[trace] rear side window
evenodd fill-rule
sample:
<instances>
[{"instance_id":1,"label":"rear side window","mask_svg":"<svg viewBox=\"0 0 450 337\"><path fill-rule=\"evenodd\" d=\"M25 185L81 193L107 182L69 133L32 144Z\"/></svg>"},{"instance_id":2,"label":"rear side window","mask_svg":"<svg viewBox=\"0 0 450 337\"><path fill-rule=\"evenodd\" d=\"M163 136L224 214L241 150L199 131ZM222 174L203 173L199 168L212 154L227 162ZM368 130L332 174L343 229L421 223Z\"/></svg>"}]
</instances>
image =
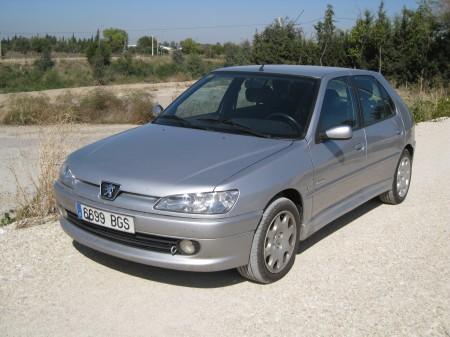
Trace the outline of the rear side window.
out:
<instances>
[{"instance_id":1,"label":"rear side window","mask_svg":"<svg viewBox=\"0 0 450 337\"><path fill-rule=\"evenodd\" d=\"M323 132L333 127L344 125L348 125L353 127L357 127L357 120L350 89L345 78L337 78L328 82L322 107L319 123L319 132Z\"/></svg>"},{"instance_id":2,"label":"rear side window","mask_svg":"<svg viewBox=\"0 0 450 337\"><path fill-rule=\"evenodd\" d=\"M364 121L364 125L369 125L390 117L394 115L395 111L395 107L392 100L384 88L371 76L354 76L353 81L357 91L361 106Z\"/></svg>"}]
</instances>

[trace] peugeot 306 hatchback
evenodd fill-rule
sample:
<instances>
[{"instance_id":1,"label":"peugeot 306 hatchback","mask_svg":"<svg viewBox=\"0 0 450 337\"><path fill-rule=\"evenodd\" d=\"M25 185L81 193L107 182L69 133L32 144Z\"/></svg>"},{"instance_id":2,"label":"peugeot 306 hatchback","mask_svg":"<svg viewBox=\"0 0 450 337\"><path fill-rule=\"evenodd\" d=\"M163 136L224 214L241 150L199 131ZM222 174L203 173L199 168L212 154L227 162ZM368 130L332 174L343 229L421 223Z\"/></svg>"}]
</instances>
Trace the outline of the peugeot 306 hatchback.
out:
<instances>
[{"instance_id":1,"label":"peugeot 306 hatchback","mask_svg":"<svg viewBox=\"0 0 450 337\"><path fill-rule=\"evenodd\" d=\"M62 166L55 189L63 230L78 242L94 249L120 258L154 266L182 270L207 272L235 268L246 278L263 283L270 283L283 277L293 265L299 243L330 222L372 198L379 196L384 203L397 204L404 200L409 190L415 144L413 119L402 100L380 74L368 71L308 66L265 65L226 68L214 71L204 77L180 96L152 122L89 145L71 154Z\"/></svg>"}]
</instances>

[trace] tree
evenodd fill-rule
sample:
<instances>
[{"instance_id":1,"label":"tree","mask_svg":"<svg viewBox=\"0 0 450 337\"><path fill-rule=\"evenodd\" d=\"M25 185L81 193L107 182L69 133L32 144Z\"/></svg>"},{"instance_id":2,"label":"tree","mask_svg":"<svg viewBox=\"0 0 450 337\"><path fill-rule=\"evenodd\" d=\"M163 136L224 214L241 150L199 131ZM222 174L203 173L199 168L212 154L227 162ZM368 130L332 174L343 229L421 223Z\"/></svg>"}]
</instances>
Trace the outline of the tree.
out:
<instances>
[{"instance_id":1,"label":"tree","mask_svg":"<svg viewBox=\"0 0 450 337\"><path fill-rule=\"evenodd\" d=\"M124 30L116 28L110 28L103 30L103 36L109 45L112 52L115 53L124 51L126 49L128 42L128 34Z\"/></svg>"},{"instance_id":2,"label":"tree","mask_svg":"<svg viewBox=\"0 0 450 337\"><path fill-rule=\"evenodd\" d=\"M373 34L375 42L376 47L378 51L378 56L377 54L378 62L378 72L380 73L382 72L382 68L383 50L386 54L388 48L386 47L391 39L391 25L389 20L384 9L384 3L385 2L381 1L379 7L377 17L373 29Z\"/></svg>"},{"instance_id":3,"label":"tree","mask_svg":"<svg viewBox=\"0 0 450 337\"><path fill-rule=\"evenodd\" d=\"M191 38L188 38L180 42L181 47L184 54L198 54L200 51L200 45L195 41Z\"/></svg>"},{"instance_id":4,"label":"tree","mask_svg":"<svg viewBox=\"0 0 450 337\"><path fill-rule=\"evenodd\" d=\"M198 77L204 74L206 70L205 65L200 57L196 54L192 54L187 57L186 62L186 69L192 76L193 78Z\"/></svg>"},{"instance_id":5,"label":"tree","mask_svg":"<svg viewBox=\"0 0 450 337\"><path fill-rule=\"evenodd\" d=\"M267 27L260 33L257 32L254 36L252 58L254 63L261 64L277 64L288 63L292 64L297 63L299 53L301 45L301 30L297 28L294 22L284 19L285 20L276 21Z\"/></svg>"},{"instance_id":6,"label":"tree","mask_svg":"<svg viewBox=\"0 0 450 337\"><path fill-rule=\"evenodd\" d=\"M374 56L371 55L373 47L373 39L372 32L373 20L373 16L370 11L366 10L363 17L358 18L355 25L351 30L348 37L349 41L348 55L351 60L353 67L366 69L370 68L370 59Z\"/></svg>"},{"instance_id":7,"label":"tree","mask_svg":"<svg viewBox=\"0 0 450 337\"><path fill-rule=\"evenodd\" d=\"M327 5L324 17L324 22L320 21L314 26L316 31L317 41L320 52L319 62L321 66L325 63L329 64L332 62L325 62L327 53L332 56L333 46L333 42L335 32L334 17L334 11L332 5Z\"/></svg>"},{"instance_id":8,"label":"tree","mask_svg":"<svg viewBox=\"0 0 450 337\"><path fill-rule=\"evenodd\" d=\"M436 24L435 18L433 17L431 8L427 2L422 1L416 11L404 8L400 16L397 16L394 21L392 42L395 47L392 59L392 71L397 79L405 83L419 81L423 86L423 81L425 77L430 78L436 71L437 65L434 60L435 56L431 54L432 48L434 42L433 29Z\"/></svg>"},{"instance_id":9,"label":"tree","mask_svg":"<svg viewBox=\"0 0 450 337\"><path fill-rule=\"evenodd\" d=\"M38 60L35 61L34 66L39 70L43 72L44 72L54 67L54 62L51 57L51 48L47 48L42 51L41 56Z\"/></svg>"},{"instance_id":10,"label":"tree","mask_svg":"<svg viewBox=\"0 0 450 337\"><path fill-rule=\"evenodd\" d=\"M172 54L172 61L177 65L182 65L184 62L185 61L184 56L181 50L175 50Z\"/></svg>"},{"instance_id":11,"label":"tree","mask_svg":"<svg viewBox=\"0 0 450 337\"><path fill-rule=\"evenodd\" d=\"M106 67L110 65L111 61L111 51L109 45L100 39L99 31L98 30L95 39L91 41L89 46L86 52L86 56L90 65L92 66L94 78L101 82L103 78Z\"/></svg>"},{"instance_id":12,"label":"tree","mask_svg":"<svg viewBox=\"0 0 450 337\"><path fill-rule=\"evenodd\" d=\"M139 53L148 54L152 54L152 46L153 48L153 54L157 54L157 41L154 37L153 40L153 44L152 41L152 37L148 36L142 36L137 42L137 50Z\"/></svg>"},{"instance_id":13,"label":"tree","mask_svg":"<svg viewBox=\"0 0 450 337\"><path fill-rule=\"evenodd\" d=\"M252 54L252 50L249 41L246 41L241 44L236 44L229 42L224 44L223 49L224 47L225 61L225 66L242 65L246 65L251 63Z\"/></svg>"}]
</instances>

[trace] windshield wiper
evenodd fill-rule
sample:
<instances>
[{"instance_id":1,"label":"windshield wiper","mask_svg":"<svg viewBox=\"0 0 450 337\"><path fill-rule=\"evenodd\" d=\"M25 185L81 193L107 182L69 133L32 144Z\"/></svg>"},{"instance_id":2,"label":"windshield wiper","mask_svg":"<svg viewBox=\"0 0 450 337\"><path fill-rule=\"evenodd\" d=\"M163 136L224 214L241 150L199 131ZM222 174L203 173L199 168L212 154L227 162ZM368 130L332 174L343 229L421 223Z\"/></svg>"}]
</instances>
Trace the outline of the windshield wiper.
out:
<instances>
[{"instance_id":1,"label":"windshield wiper","mask_svg":"<svg viewBox=\"0 0 450 337\"><path fill-rule=\"evenodd\" d=\"M229 119L204 118L198 118L195 120L201 121L210 122L231 126L237 131L258 137L265 138L271 138L271 136L267 134L261 133L250 128L242 124L234 122L233 120Z\"/></svg>"},{"instance_id":2,"label":"windshield wiper","mask_svg":"<svg viewBox=\"0 0 450 337\"><path fill-rule=\"evenodd\" d=\"M193 126L191 122L183 118L179 117L175 115L160 115L155 121L155 122L159 120L165 120L174 121L184 126L191 127Z\"/></svg>"}]
</instances>

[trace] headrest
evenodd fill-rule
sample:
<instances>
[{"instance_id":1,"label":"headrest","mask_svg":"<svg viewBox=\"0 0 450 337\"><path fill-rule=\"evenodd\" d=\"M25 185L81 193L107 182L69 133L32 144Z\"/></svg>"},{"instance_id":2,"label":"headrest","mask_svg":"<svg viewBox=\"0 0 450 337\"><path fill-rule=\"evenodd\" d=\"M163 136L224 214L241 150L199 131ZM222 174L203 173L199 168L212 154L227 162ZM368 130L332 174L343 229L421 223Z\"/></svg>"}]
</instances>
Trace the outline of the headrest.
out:
<instances>
[{"instance_id":1,"label":"headrest","mask_svg":"<svg viewBox=\"0 0 450 337\"><path fill-rule=\"evenodd\" d=\"M325 101L328 105L332 105L340 103L340 97L336 90L332 89L327 89L325 94L324 103Z\"/></svg>"},{"instance_id":2,"label":"headrest","mask_svg":"<svg viewBox=\"0 0 450 337\"><path fill-rule=\"evenodd\" d=\"M254 103L259 103L267 101L271 97L272 91L270 88L266 87L261 87L263 88L247 88L245 92L247 101Z\"/></svg>"}]
</instances>

